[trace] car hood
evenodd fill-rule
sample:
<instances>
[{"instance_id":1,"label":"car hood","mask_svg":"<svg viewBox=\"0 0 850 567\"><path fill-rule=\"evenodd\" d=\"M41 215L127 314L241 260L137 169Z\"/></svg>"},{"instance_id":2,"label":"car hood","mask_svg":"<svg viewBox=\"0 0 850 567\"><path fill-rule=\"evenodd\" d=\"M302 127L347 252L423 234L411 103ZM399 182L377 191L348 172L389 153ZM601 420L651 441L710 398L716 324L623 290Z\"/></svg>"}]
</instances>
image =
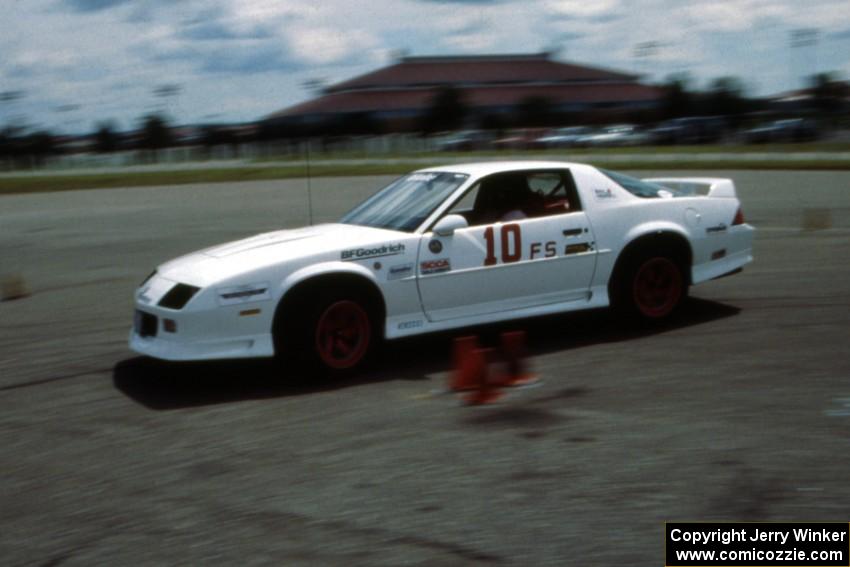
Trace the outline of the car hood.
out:
<instances>
[{"instance_id":1,"label":"car hood","mask_svg":"<svg viewBox=\"0 0 850 567\"><path fill-rule=\"evenodd\" d=\"M345 229L347 225L335 225L331 224L305 228L281 230L262 234L204 249L199 253L216 258L224 258L269 247L279 247L285 244L325 237L341 232Z\"/></svg>"},{"instance_id":2,"label":"car hood","mask_svg":"<svg viewBox=\"0 0 850 567\"><path fill-rule=\"evenodd\" d=\"M177 258L160 266L157 271L161 276L171 280L201 287L236 277L242 274L254 272L289 261L314 257L316 262L340 260L342 251L374 245L390 245L407 234L391 230L343 224L324 224L311 227L270 232L215 246Z\"/></svg>"}]
</instances>

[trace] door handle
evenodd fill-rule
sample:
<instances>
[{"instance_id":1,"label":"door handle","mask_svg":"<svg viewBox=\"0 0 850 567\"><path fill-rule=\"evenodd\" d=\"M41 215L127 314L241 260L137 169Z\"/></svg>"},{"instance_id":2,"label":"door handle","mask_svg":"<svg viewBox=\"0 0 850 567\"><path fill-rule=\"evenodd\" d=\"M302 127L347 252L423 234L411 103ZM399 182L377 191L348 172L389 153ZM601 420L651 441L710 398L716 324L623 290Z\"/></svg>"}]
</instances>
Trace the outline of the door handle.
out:
<instances>
[{"instance_id":1,"label":"door handle","mask_svg":"<svg viewBox=\"0 0 850 567\"><path fill-rule=\"evenodd\" d=\"M563 235L568 237L581 235L585 229L579 228L576 228L572 229L566 229L562 231Z\"/></svg>"}]
</instances>

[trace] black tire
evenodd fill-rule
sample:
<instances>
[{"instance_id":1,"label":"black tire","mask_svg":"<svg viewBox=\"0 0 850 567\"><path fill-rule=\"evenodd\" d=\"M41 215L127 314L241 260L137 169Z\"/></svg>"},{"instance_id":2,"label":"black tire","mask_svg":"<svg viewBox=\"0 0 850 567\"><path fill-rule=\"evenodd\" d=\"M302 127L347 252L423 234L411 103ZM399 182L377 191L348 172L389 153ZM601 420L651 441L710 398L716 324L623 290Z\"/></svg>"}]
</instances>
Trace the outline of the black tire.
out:
<instances>
[{"instance_id":1,"label":"black tire","mask_svg":"<svg viewBox=\"0 0 850 567\"><path fill-rule=\"evenodd\" d=\"M326 290L318 290L298 296L297 301L287 310L278 312L273 330L276 356L284 371L290 373L294 370L303 377L332 377L349 375L362 368L380 343L381 333L374 301L363 293Z\"/></svg>"},{"instance_id":2,"label":"black tire","mask_svg":"<svg viewBox=\"0 0 850 567\"><path fill-rule=\"evenodd\" d=\"M650 249L632 254L616 269L609 289L612 306L619 315L629 320L647 323L656 323L668 320L679 310L687 297L689 284L683 261L667 253Z\"/></svg>"}]
</instances>

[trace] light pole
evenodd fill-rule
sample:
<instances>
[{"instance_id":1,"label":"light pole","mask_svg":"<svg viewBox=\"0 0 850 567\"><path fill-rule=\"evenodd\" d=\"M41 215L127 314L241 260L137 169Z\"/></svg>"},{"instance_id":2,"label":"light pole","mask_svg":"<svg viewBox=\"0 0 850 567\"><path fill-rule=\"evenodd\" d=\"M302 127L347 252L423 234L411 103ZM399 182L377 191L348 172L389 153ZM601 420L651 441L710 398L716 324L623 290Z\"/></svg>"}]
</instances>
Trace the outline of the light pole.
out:
<instances>
[{"instance_id":1,"label":"light pole","mask_svg":"<svg viewBox=\"0 0 850 567\"><path fill-rule=\"evenodd\" d=\"M636 72L640 75L646 75L650 74L647 69L640 69L645 66L644 63L651 68L651 59L657 55L661 47L661 43L657 41L645 41L635 45L633 53L636 63Z\"/></svg>"},{"instance_id":2,"label":"light pole","mask_svg":"<svg viewBox=\"0 0 850 567\"><path fill-rule=\"evenodd\" d=\"M5 123L2 127L6 128L13 129L14 125L13 123L15 118L13 105L19 100L23 98L25 95L24 91L19 90L0 91L0 103L3 107L8 108L8 114L5 119Z\"/></svg>"},{"instance_id":3,"label":"light pole","mask_svg":"<svg viewBox=\"0 0 850 567\"><path fill-rule=\"evenodd\" d=\"M797 72L804 87L806 83L806 76L817 74L817 54L816 49L819 39L819 30L816 28L797 28L791 30L789 40L791 49L802 53L799 59L800 68ZM812 67L807 74L805 69L806 57L802 52L804 48L812 48L810 52ZM792 57L792 63L790 67L792 85L796 83L794 65Z\"/></svg>"},{"instance_id":4,"label":"light pole","mask_svg":"<svg viewBox=\"0 0 850 567\"><path fill-rule=\"evenodd\" d=\"M173 106L172 102L175 100L180 93L182 89L181 85L177 84L163 84L155 87L153 91L154 96L162 101L162 106L158 109L163 118L165 117L169 108Z\"/></svg>"}]
</instances>

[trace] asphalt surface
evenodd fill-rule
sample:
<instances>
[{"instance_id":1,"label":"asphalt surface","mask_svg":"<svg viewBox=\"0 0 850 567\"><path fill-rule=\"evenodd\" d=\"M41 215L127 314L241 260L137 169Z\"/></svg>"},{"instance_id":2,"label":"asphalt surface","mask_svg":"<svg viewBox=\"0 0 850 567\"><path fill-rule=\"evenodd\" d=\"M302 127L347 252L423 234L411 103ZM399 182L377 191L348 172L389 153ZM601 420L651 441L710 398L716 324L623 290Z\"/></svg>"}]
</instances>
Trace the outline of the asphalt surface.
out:
<instances>
[{"instance_id":1,"label":"asphalt surface","mask_svg":"<svg viewBox=\"0 0 850 567\"><path fill-rule=\"evenodd\" d=\"M663 565L663 522L682 520L747 520L848 521L850 453L850 173L711 172L735 178L748 220L757 227L756 262L740 275L698 286L679 320L661 329L627 330L602 311L519 323L508 328L527 330L530 362L544 382L484 408L463 407L451 396L432 394L446 383L452 334L391 343L381 363L351 381L288 387L269 363L165 364L135 356L126 346L134 287L157 263L197 248L272 229L302 225L308 218L304 180L0 196L0 281L4 294L27 289L31 296L0 303L0 560L3 565ZM385 178L328 179L312 181L315 221L332 220L384 182ZM484 330L482 341L492 341L497 330Z\"/></svg>"}]
</instances>

